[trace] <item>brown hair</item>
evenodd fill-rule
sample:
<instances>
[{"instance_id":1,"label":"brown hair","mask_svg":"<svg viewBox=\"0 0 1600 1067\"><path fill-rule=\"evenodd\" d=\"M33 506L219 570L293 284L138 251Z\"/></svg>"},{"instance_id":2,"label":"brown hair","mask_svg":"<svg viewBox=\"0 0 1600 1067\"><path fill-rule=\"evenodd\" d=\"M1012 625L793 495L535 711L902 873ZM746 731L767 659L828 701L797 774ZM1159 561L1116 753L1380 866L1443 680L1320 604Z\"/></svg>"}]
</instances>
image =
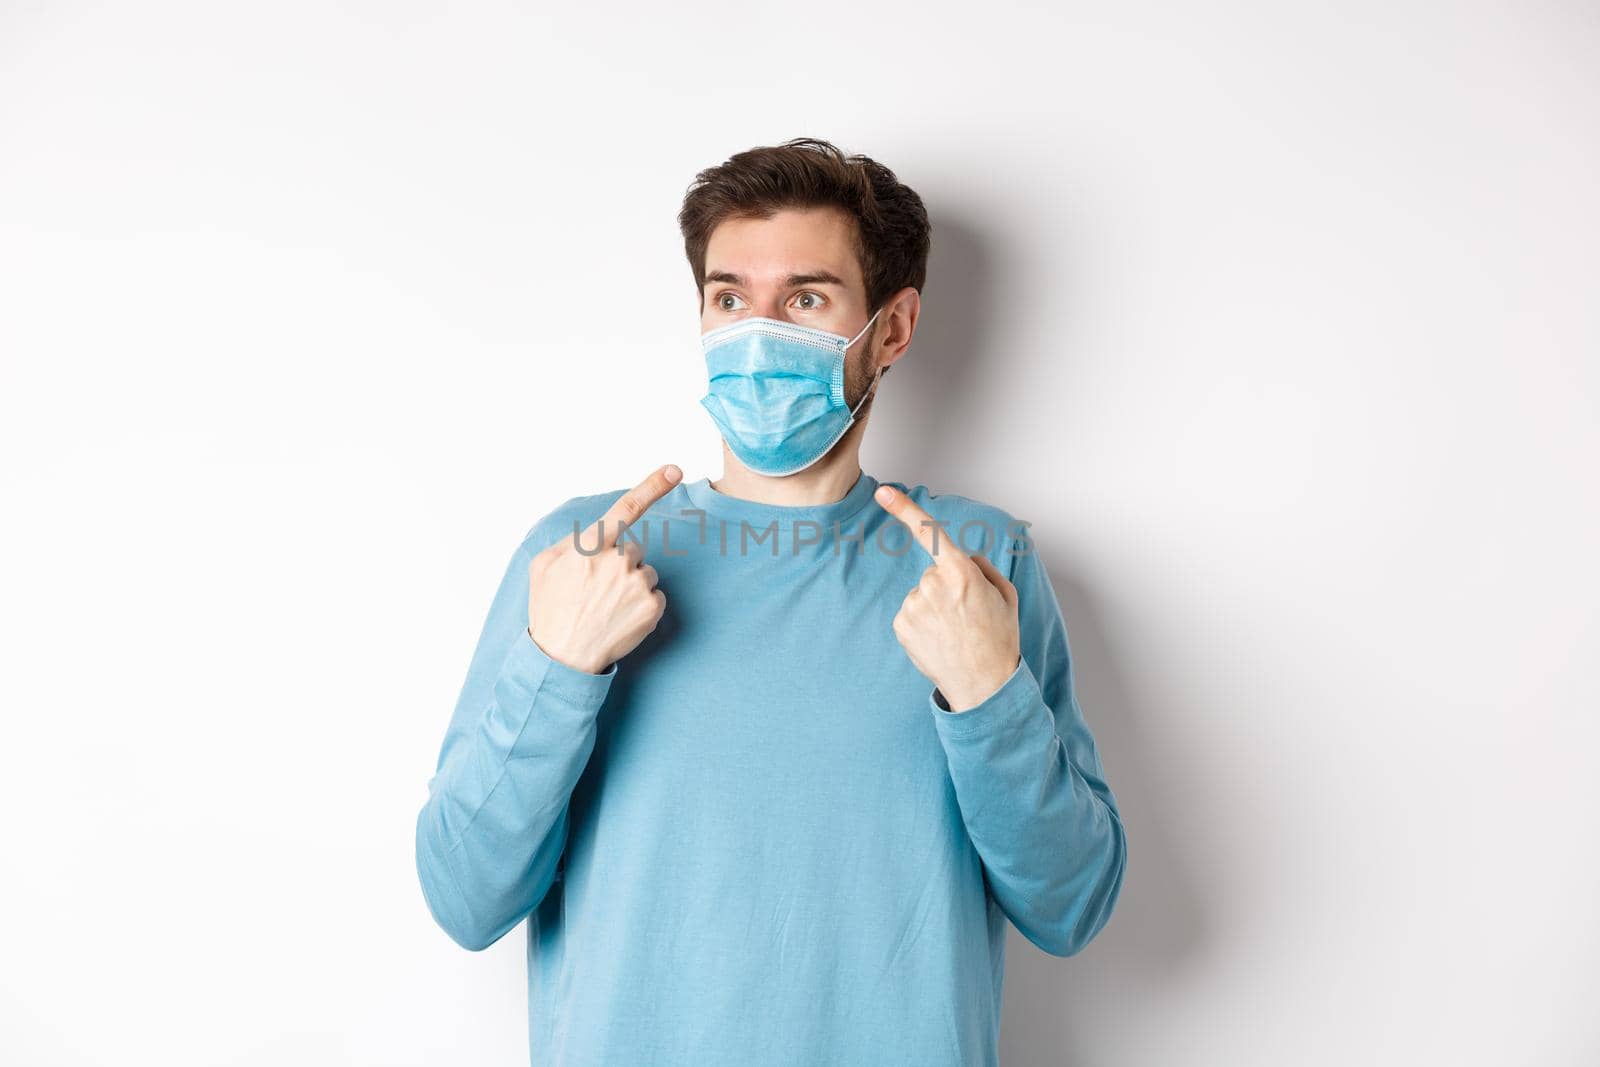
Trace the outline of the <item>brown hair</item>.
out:
<instances>
[{"instance_id":1,"label":"brown hair","mask_svg":"<svg viewBox=\"0 0 1600 1067\"><path fill-rule=\"evenodd\" d=\"M678 219L697 288L704 292L706 247L716 226L729 217L770 218L778 209L832 206L842 210L857 222L856 250L865 283L869 309L876 309L888 297L908 285L922 292L931 240L931 227L921 198L886 167L863 155L847 156L830 142L811 138L795 138L777 146L753 148L733 155L725 163L700 171L688 189Z\"/></svg>"}]
</instances>

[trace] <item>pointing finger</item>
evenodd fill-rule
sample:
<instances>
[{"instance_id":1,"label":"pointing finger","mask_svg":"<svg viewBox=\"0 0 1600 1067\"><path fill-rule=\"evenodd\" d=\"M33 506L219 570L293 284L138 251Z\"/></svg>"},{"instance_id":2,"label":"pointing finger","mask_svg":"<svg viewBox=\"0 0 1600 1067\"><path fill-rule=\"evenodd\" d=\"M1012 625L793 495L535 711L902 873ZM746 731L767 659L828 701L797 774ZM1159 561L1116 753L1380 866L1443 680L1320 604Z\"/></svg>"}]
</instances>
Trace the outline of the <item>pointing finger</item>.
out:
<instances>
[{"instance_id":1,"label":"pointing finger","mask_svg":"<svg viewBox=\"0 0 1600 1067\"><path fill-rule=\"evenodd\" d=\"M618 498L587 532L586 536L595 538L599 549L614 547L623 526L633 524L658 500L669 492L682 478L682 471L675 464L668 464L659 468L633 489Z\"/></svg>"},{"instance_id":2,"label":"pointing finger","mask_svg":"<svg viewBox=\"0 0 1600 1067\"><path fill-rule=\"evenodd\" d=\"M983 554L977 553L969 556L989 581L1002 595L1008 604L1016 607L1017 597L1014 585L1004 576L996 565Z\"/></svg>"},{"instance_id":3,"label":"pointing finger","mask_svg":"<svg viewBox=\"0 0 1600 1067\"><path fill-rule=\"evenodd\" d=\"M905 494L889 485L881 485L873 495L882 507L909 529L916 540L939 566L963 567L973 565L966 555L955 546L946 532L933 520L931 516Z\"/></svg>"}]
</instances>

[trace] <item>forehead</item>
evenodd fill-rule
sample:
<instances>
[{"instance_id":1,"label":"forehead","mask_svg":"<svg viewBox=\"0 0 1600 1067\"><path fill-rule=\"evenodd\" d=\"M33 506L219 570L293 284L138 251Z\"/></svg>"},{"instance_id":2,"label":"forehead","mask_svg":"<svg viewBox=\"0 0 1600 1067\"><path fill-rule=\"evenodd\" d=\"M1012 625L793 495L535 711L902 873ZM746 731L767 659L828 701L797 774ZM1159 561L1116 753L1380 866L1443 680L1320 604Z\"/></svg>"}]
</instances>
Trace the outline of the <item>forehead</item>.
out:
<instances>
[{"instance_id":1,"label":"forehead","mask_svg":"<svg viewBox=\"0 0 1600 1067\"><path fill-rule=\"evenodd\" d=\"M715 227L708 241L705 266L707 274L720 271L748 278L753 284L776 283L791 274L820 270L831 271L855 288L863 283L855 246L856 230L854 220L838 208L825 207L804 209L782 209L769 218L728 218Z\"/></svg>"}]
</instances>

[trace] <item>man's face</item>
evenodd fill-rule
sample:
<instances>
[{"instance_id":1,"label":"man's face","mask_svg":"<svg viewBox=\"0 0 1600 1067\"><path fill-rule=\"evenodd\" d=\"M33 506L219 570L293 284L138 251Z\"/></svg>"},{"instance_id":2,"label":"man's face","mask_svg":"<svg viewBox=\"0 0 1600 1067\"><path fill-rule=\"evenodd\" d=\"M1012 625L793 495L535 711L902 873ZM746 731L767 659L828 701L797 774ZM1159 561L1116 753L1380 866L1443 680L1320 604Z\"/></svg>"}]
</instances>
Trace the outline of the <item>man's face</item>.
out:
<instances>
[{"instance_id":1,"label":"man's face","mask_svg":"<svg viewBox=\"0 0 1600 1067\"><path fill-rule=\"evenodd\" d=\"M863 276L854 250L855 224L849 216L834 208L784 209L767 219L730 218L719 224L710 235L706 256L706 282L702 294L701 333L752 316L763 316L854 337L870 319ZM846 357L845 400L853 408L870 385L873 369L872 343L881 323L874 323L873 330L854 343Z\"/></svg>"}]
</instances>

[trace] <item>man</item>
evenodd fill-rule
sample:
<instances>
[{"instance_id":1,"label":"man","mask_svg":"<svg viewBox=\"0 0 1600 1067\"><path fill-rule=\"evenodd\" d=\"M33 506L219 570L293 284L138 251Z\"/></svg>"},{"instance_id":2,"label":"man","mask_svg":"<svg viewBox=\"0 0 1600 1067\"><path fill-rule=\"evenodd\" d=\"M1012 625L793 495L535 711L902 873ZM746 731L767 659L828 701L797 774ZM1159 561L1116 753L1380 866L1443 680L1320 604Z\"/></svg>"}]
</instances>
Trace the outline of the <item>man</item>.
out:
<instances>
[{"instance_id":1,"label":"man","mask_svg":"<svg viewBox=\"0 0 1600 1067\"><path fill-rule=\"evenodd\" d=\"M908 352L918 318L931 230L920 198L880 164L807 138L742 153L696 176L679 217L699 294L710 415L724 438L723 476L689 482L666 464L633 489L571 499L539 519L512 558L489 613L416 827L417 865L431 914L459 945L478 951L529 918L530 1053L534 1064L996 1064L1007 919L1046 953L1076 954L1108 921L1123 882L1126 836L1092 736L1075 701L1067 634L1057 600L1024 523L978 500L873 479L857 463L871 398L885 370Z\"/></svg>"}]
</instances>

